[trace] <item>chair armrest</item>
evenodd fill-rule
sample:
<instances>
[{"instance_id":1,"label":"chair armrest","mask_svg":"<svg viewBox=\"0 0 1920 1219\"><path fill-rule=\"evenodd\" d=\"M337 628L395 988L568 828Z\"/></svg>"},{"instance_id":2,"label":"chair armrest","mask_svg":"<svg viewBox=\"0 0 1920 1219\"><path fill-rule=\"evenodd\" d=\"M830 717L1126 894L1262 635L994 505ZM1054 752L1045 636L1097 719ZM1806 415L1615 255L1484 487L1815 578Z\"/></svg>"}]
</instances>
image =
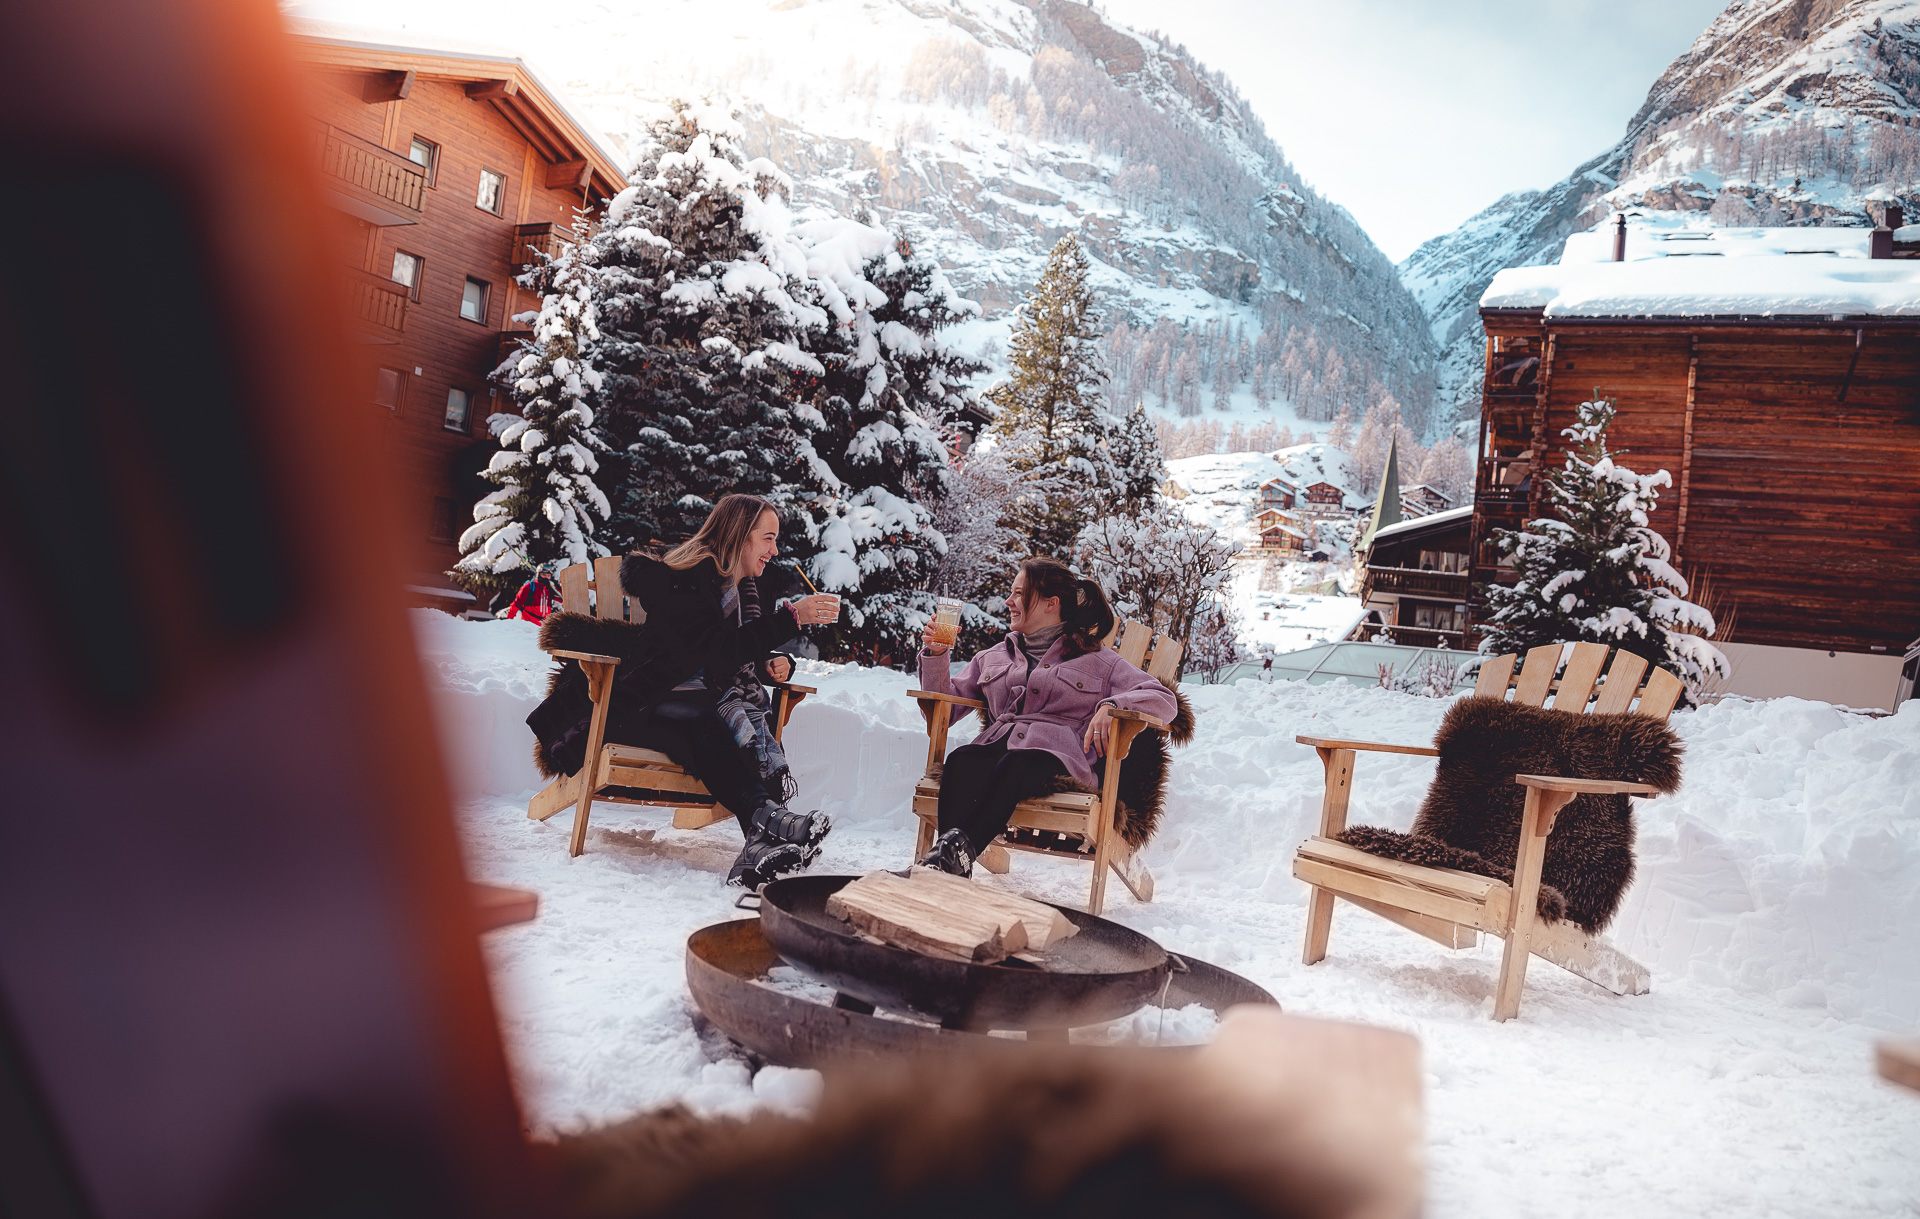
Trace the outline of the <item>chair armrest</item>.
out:
<instances>
[{"instance_id":1,"label":"chair armrest","mask_svg":"<svg viewBox=\"0 0 1920 1219\"><path fill-rule=\"evenodd\" d=\"M607 655L556 649L550 649L547 654L556 658L571 659L587 663L600 663L617 665L619 661L618 657Z\"/></svg>"},{"instance_id":2,"label":"chair armrest","mask_svg":"<svg viewBox=\"0 0 1920 1219\"><path fill-rule=\"evenodd\" d=\"M1114 707L1107 707L1110 717L1115 720L1124 720L1140 722L1155 729L1166 730L1168 726L1167 722L1146 713Z\"/></svg>"},{"instance_id":3,"label":"chair armrest","mask_svg":"<svg viewBox=\"0 0 1920 1219\"><path fill-rule=\"evenodd\" d=\"M1297 742L1319 748L1345 749L1438 757L1438 749L1426 746L1410 746L1360 741L1335 738L1323 738L1300 735L1295 737Z\"/></svg>"},{"instance_id":4,"label":"chair armrest","mask_svg":"<svg viewBox=\"0 0 1920 1219\"><path fill-rule=\"evenodd\" d=\"M968 708L985 710L986 704L982 701L968 699L953 695L923 690L909 690L909 696L918 700L934 700Z\"/></svg>"},{"instance_id":5,"label":"chair armrest","mask_svg":"<svg viewBox=\"0 0 1920 1219\"><path fill-rule=\"evenodd\" d=\"M817 688L802 686L786 682L776 682L771 684L773 688L782 689L792 693L804 696L817 693Z\"/></svg>"},{"instance_id":6,"label":"chair armrest","mask_svg":"<svg viewBox=\"0 0 1920 1219\"><path fill-rule=\"evenodd\" d=\"M1625 794L1647 796L1659 795L1658 789L1649 785L1619 781L1593 780L1533 775L1516 775L1515 782L1526 787L1569 794Z\"/></svg>"}]
</instances>

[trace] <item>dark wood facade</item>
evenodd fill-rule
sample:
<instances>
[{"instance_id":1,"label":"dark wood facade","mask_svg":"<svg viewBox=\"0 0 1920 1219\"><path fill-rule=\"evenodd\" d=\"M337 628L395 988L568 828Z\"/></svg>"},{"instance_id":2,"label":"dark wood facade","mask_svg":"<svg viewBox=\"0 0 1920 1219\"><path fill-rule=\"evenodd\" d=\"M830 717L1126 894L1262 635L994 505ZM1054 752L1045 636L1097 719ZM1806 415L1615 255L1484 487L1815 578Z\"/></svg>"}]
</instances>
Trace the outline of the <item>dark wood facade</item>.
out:
<instances>
[{"instance_id":1,"label":"dark wood facade","mask_svg":"<svg viewBox=\"0 0 1920 1219\"><path fill-rule=\"evenodd\" d=\"M308 106L322 183L338 220L332 240L364 366L358 373L366 395L351 408L365 413L387 446L401 486L399 533L420 587L444 586L475 499L489 488L476 477L494 447L485 419L502 404L488 378L523 329L510 320L538 303L513 282L536 248L552 253L580 208L599 208L623 183L620 168L520 61L460 55L302 33L297 46L311 67Z\"/></svg>"},{"instance_id":2,"label":"dark wood facade","mask_svg":"<svg viewBox=\"0 0 1920 1219\"><path fill-rule=\"evenodd\" d=\"M1365 616L1348 638L1367 640L1385 631L1399 644L1467 650L1478 641L1468 633L1466 615L1469 586L1471 516L1463 509L1414 519L1388 526L1377 534L1367 552L1360 590Z\"/></svg>"},{"instance_id":3,"label":"dark wood facade","mask_svg":"<svg viewBox=\"0 0 1920 1219\"><path fill-rule=\"evenodd\" d=\"M1538 309L1482 310L1488 341L1472 543L1474 583L1511 582L1514 573L1498 565L1490 531L1547 513L1540 473L1560 468L1576 405L1598 393L1616 399L1618 413L1609 441L1625 465L1643 474L1666 468L1673 477L1650 521L1674 547L1674 564L1684 575L1709 575L1721 599L1737 611L1733 642L1833 651L1898 654L1920 630L1920 319L1547 318ZM1477 596L1469 602L1473 623L1484 615L1484 603Z\"/></svg>"}]
</instances>

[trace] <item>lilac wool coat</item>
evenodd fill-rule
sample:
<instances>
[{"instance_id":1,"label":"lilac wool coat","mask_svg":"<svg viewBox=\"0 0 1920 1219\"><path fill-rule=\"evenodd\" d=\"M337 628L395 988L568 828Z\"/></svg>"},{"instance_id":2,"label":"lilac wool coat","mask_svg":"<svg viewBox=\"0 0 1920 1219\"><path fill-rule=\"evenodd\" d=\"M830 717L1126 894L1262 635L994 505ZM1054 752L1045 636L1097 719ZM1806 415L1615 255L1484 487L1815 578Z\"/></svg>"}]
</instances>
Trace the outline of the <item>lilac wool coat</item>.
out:
<instances>
[{"instance_id":1,"label":"lilac wool coat","mask_svg":"<svg viewBox=\"0 0 1920 1219\"><path fill-rule=\"evenodd\" d=\"M986 702L989 725L975 740L984 745L1007 737L1009 749L1041 749L1058 757L1074 780L1091 787L1095 780L1092 765L1095 755L1082 746L1083 737L1101 702L1170 721L1178 710L1175 695L1154 678L1106 647L1069 659L1064 657L1064 640L1057 640L1028 675L1019 633L1010 633L1005 640L976 654L956 676L950 669L952 652L936 657L923 651L918 659L922 688ZM1018 714L1013 711L1024 690L1026 698Z\"/></svg>"}]
</instances>

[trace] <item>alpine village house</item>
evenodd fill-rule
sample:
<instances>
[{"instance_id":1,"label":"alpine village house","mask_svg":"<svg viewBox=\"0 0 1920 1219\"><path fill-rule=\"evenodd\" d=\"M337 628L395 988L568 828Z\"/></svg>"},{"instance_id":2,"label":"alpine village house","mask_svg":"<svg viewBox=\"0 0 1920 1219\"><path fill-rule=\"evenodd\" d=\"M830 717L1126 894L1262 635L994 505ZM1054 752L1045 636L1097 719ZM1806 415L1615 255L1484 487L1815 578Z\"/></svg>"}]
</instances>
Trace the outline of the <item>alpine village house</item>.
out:
<instances>
[{"instance_id":1,"label":"alpine village house","mask_svg":"<svg viewBox=\"0 0 1920 1219\"><path fill-rule=\"evenodd\" d=\"M513 280L540 250L555 254L580 210L597 211L625 182L616 158L547 85L516 57L388 44L339 27L296 22L296 49L312 69L308 83L310 133L322 183L337 220L332 243L363 365L364 399L353 407L372 413L388 439L399 482L401 525L414 600L458 611L474 604L443 575L458 560L457 537L471 521L471 505L491 487L478 478L494 448L485 419L505 402L489 379L526 331L511 320L539 303Z\"/></svg>"},{"instance_id":2,"label":"alpine village house","mask_svg":"<svg viewBox=\"0 0 1920 1219\"><path fill-rule=\"evenodd\" d=\"M1714 639L1735 667L1727 691L1759 697L1790 694L1864 707L1892 706L1903 653L1920 630L1920 226L1906 228L1896 205L1878 228L1706 228L1681 214L1661 213L1570 237L1559 265L1502 270L1480 300L1487 345L1476 486L1467 541L1472 587L1516 579L1493 545L1492 533L1548 513L1541 474L1560 468L1576 404L1599 394L1617 402L1609 446L1636 472L1670 471L1651 523L1673 546L1673 561L1728 629ZM1449 549L1405 528L1376 538L1382 556ZM1469 629L1485 614L1480 598L1465 594Z\"/></svg>"}]
</instances>

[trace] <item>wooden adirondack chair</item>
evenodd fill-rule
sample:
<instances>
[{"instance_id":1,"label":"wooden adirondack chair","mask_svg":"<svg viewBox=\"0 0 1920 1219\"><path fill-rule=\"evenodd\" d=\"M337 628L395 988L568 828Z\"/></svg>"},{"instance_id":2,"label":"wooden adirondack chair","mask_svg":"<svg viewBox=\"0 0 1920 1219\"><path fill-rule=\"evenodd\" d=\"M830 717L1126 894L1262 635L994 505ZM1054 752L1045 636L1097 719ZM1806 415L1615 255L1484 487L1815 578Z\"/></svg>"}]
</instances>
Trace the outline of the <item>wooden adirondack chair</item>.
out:
<instances>
[{"instance_id":1,"label":"wooden adirondack chair","mask_svg":"<svg viewBox=\"0 0 1920 1219\"><path fill-rule=\"evenodd\" d=\"M585 765L575 775L557 777L529 801L528 818L543 821L571 805L576 809L568 850L573 857L583 853L591 804L598 801L674 808L673 826L692 830L732 818L733 813L719 804L701 783L662 752L603 741L617 657L549 648L550 656L579 663L586 675L593 707ZM638 602L624 596L619 580L620 558L616 556L567 567L560 572L561 610L638 623L645 622L645 612ZM773 688L774 735L778 739L797 705L816 689L784 682Z\"/></svg>"},{"instance_id":2,"label":"wooden adirondack chair","mask_svg":"<svg viewBox=\"0 0 1920 1219\"><path fill-rule=\"evenodd\" d=\"M1008 848L1093 863L1094 868L1086 910L1097 916L1103 909L1107 869L1111 868L1139 901L1152 901L1154 878L1117 830L1119 768L1138 733L1149 728L1164 732L1169 725L1153 716L1121 709L1112 709L1103 785L1099 793L1067 792L1024 801L1017 806L1006 832L989 845L976 862L991 872L1004 875L1012 866ZM916 689L909 694L917 699L928 724L929 746L925 776L916 783L912 809L920 821L914 858L919 859L931 846L937 830L939 783L946 753L947 735L954 715L986 710L984 702ZM1129 621L1117 626L1107 645L1171 689L1176 689L1183 644L1165 635L1155 635L1146 624Z\"/></svg>"},{"instance_id":3,"label":"wooden adirondack chair","mask_svg":"<svg viewBox=\"0 0 1920 1219\"><path fill-rule=\"evenodd\" d=\"M1649 988L1649 971L1605 942L1589 936L1569 922L1544 923L1537 916L1536 903L1546 845L1558 812L1578 793L1656 794L1642 784L1517 774L1514 781L1527 788L1513 885L1463 871L1421 866L1374 856L1333 839L1345 829L1357 750L1437 757L1437 749L1298 735L1295 740L1317 748L1327 775L1319 833L1302 844L1296 855L1293 874L1313 886L1302 958L1308 966L1325 958L1335 896L1452 948L1472 947L1481 931L1506 939L1492 1017L1500 1022L1517 1015L1529 956L1537 955L1617 994L1645 994ZM1473 696L1505 699L1511 686L1515 701L1540 708L1552 693L1556 709L1591 713L1632 713L1665 720L1683 691L1677 677L1622 649L1607 668L1609 648L1597 643L1576 643L1556 681L1564 644L1531 648L1516 675L1514 654L1492 658L1481 669Z\"/></svg>"}]
</instances>

